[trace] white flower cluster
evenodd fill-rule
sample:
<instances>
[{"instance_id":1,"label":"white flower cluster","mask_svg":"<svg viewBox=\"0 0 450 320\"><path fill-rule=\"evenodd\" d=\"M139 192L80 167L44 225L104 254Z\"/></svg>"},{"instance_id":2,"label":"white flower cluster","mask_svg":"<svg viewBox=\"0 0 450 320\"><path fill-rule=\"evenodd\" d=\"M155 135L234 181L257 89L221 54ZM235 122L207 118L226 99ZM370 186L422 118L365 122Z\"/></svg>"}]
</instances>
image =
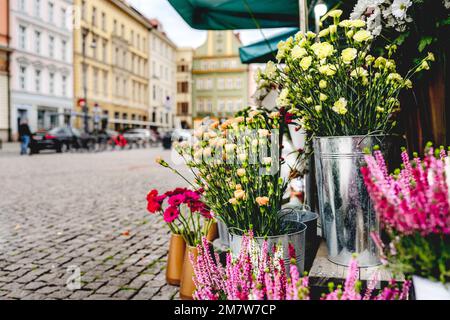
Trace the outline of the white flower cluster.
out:
<instances>
[{"instance_id":1,"label":"white flower cluster","mask_svg":"<svg viewBox=\"0 0 450 320\"><path fill-rule=\"evenodd\" d=\"M356 4L350 16L351 19L361 19L366 21L368 30L375 36L377 36L381 34L383 28L394 28L396 31L401 32L406 31L408 23L412 22L412 18L408 14L408 10L414 3L410 0L359 0Z\"/></svg>"}]
</instances>

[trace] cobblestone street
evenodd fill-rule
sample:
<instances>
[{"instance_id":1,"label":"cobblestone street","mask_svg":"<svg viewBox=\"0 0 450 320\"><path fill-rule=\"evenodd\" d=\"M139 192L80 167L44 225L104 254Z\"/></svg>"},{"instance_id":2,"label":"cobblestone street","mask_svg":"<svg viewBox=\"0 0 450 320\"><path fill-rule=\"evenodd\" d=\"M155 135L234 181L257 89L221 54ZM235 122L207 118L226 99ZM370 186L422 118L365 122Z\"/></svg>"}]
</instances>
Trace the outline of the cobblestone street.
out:
<instances>
[{"instance_id":1,"label":"cobblestone street","mask_svg":"<svg viewBox=\"0 0 450 320\"><path fill-rule=\"evenodd\" d=\"M163 190L181 185L181 181L169 171L158 166L153 160L158 154L170 160L170 152L154 149L93 153L43 154L30 157L20 157L13 154L2 156L0 150L0 176L1 186L0 209L0 299L176 299L177 288L165 285L165 264L169 234L159 217L149 215L146 210L146 194L151 187ZM73 280L78 271L81 276L81 289L73 289Z\"/></svg>"}]
</instances>

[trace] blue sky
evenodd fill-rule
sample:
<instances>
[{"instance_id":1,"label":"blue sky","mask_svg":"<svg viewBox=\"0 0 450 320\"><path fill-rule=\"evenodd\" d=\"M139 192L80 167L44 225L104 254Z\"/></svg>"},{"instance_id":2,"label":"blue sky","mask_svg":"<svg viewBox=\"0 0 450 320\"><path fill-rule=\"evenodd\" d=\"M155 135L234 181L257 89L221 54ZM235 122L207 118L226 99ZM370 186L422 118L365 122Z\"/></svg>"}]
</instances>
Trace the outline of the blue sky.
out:
<instances>
[{"instance_id":1,"label":"blue sky","mask_svg":"<svg viewBox=\"0 0 450 320\"><path fill-rule=\"evenodd\" d=\"M186 23L172 7L167 0L128 0L129 3L148 17L151 18L156 18L161 21L168 36L180 47L193 47L195 48L201 45L206 39L206 31L202 31L193 29ZM263 37L260 30L241 30L241 39L244 44L248 44L263 39ZM281 29L265 29L263 31L266 37L282 31Z\"/></svg>"}]
</instances>

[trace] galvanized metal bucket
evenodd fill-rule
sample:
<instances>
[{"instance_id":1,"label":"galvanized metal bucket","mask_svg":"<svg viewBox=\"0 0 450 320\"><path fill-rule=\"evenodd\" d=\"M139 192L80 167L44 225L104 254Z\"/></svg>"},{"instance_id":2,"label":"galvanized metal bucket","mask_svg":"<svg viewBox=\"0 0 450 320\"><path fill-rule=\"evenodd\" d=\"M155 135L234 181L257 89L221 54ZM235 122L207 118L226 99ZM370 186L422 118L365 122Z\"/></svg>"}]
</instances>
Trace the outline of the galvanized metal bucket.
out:
<instances>
[{"instance_id":1,"label":"galvanized metal bucket","mask_svg":"<svg viewBox=\"0 0 450 320\"><path fill-rule=\"evenodd\" d=\"M364 163L363 155L366 148L372 149L376 144L386 151L390 148L385 140L386 136L345 136L341 137L318 137L313 140L316 169L316 178L318 189L319 207L322 229L322 234L326 239L328 250L328 259L336 264L349 265L353 253L357 253L359 265L363 267L375 266L380 263L378 250L370 236L371 232L379 232L379 221L374 211L360 170Z\"/></svg>"},{"instance_id":2,"label":"galvanized metal bucket","mask_svg":"<svg viewBox=\"0 0 450 320\"><path fill-rule=\"evenodd\" d=\"M229 233L228 229L224 222L220 220L217 220L218 231L219 235L219 241L220 241L222 246L229 247L230 244Z\"/></svg>"},{"instance_id":3,"label":"galvanized metal bucket","mask_svg":"<svg viewBox=\"0 0 450 320\"><path fill-rule=\"evenodd\" d=\"M264 237L256 237L254 238L260 247L261 248L266 239L270 250L275 245L281 245L283 252L283 258L285 262L286 271L289 271L290 260L288 247L290 242L294 246L296 257L297 268L301 274L304 270L305 254L305 237L307 226L302 223L294 221L287 221L284 223L288 223L295 228L292 232L284 235ZM230 233L230 248L233 257L237 257L240 253L242 240L242 236Z\"/></svg>"},{"instance_id":4,"label":"galvanized metal bucket","mask_svg":"<svg viewBox=\"0 0 450 320\"><path fill-rule=\"evenodd\" d=\"M317 252L319 241L317 233L317 221L319 217L317 213L310 211L309 206L287 206L278 212L284 220L293 221L304 223L307 227L305 239L305 265L307 272L311 268Z\"/></svg>"}]
</instances>

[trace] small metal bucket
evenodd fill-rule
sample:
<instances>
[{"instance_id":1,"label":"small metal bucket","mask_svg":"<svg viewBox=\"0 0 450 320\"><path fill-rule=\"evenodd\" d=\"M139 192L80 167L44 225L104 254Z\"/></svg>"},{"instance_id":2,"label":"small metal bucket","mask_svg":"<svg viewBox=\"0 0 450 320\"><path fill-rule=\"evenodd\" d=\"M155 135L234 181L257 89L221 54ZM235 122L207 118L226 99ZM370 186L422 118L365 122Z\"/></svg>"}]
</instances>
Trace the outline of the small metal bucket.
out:
<instances>
[{"instance_id":1,"label":"small metal bucket","mask_svg":"<svg viewBox=\"0 0 450 320\"><path fill-rule=\"evenodd\" d=\"M305 256L305 236L307 227L304 223L293 221L286 221L282 222L294 227L294 231L290 233L282 235L265 237L256 237L254 238L260 247L261 248L265 240L267 240L269 249L273 248L273 246L281 244L283 252L283 258L285 262L286 271L288 272L290 264L289 251L289 242L294 246L296 257L296 264L300 273L304 272ZM242 236L230 233L230 247L232 255L234 258L238 256L241 250Z\"/></svg>"},{"instance_id":2,"label":"small metal bucket","mask_svg":"<svg viewBox=\"0 0 450 320\"><path fill-rule=\"evenodd\" d=\"M227 227L224 222L218 219L217 222L218 232L219 236L219 240L222 246L227 247L231 246L230 245L229 232Z\"/></svg>"},{"instance_id":3,"label":"small metal bucket","mask_svg":"<svg viewBox=\"0 0 450 320\"><path fill-rule=\"evenodd\" d=\"M319 205L322 228L322 234L326 239L328 250L328 259L336 264L348 265L353 253L357 253L359 265L364 268L380 264L378 249L371 238L371 232L379 232L379 221L374 211L360 170L364 163L364 152L365 148L373 149L374 145L379 145L382 151L388 149L384 136L345 136L341 137L314 137L314 149L316 169L316 180L318 188Z\"/></svg>"},{"instance_id":4,"label":"small metal bucket","mask_svg":"<svg viewBox=\"0 0 450 320\"><path fill-rule=\"evenodd\" d=\"M287 207L282 209L279 213L283 220L294 221L304 223L307 227L305 241L305 264L306 270L310 269L312 265L316 255L319 241L318 242L317 229L317 221L319 216L317 213L310 211L309 206L300 207L299 205L294 207Z\"/></svg>"}]
</instances>

